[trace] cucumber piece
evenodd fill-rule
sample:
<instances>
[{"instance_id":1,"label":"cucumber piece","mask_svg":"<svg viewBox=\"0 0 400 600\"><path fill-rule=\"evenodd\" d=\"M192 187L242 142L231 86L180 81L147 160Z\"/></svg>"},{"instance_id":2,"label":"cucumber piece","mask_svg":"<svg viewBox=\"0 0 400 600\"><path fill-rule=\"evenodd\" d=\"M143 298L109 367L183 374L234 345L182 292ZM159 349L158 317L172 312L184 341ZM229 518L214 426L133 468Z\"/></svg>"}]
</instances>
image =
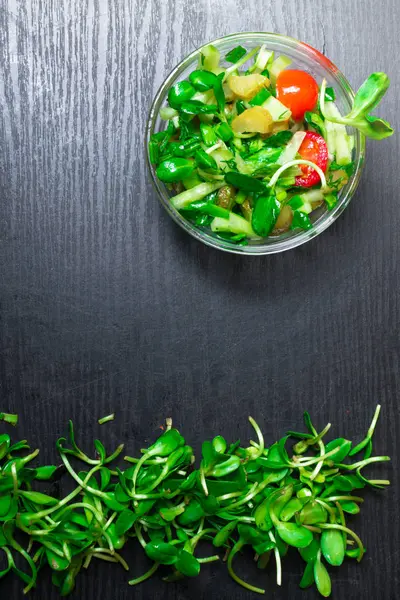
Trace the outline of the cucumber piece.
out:
<instances>
[{"instance_id":1,"label":"cucumber piece","mask_svg":"<svg viewBox=\"0 0 400 600\"><path fill-rule=\"evenodd\" d=\"M170 198L171 203L176 209L180 210L187 207L191 203L201 199L225 185L225 182L212 183L204 182L190 189L188 189L175 196Z\"/></svg>"},{"instance_id":2,"label":"cucumber piece","mask_svg":"<svg viewBox=\"0 0 400 600\"><path fill-rule=\"evenodd\" d=\"M257 57L254 70L258 70L261 72L266 69L267 65L270 60L273 60L274 55L274 51L269 51L266 46L267 45L263 45L260 50Z\"/></svg>"},{"instance_id":3,"label":"cucumber piece","mask_svg":"<svg viewBox=\"0 0 400 600\"><path fill-rule=\"evenodd\" d=\"M200 49L199 68L212 72L219 69L220 53L218 49L214 46L210 44Z\"/></svg>"},{"instance_id":4,"label":"cucumber piece","mask_svg":"<svg viewBox=\"0 0 400 600\"><path fill-rule=\"evenodd\" d=\"M292 63L292 60L288 57L284 55L282 55L273 61L273 62L270 68L269 69L270 77L272 82L275 83L276 79L280 73Z\"/></svg>"},{"instance_id":5,"label":"cucumber piece","mask_svg":"<svg viewBox=\"0 0 400 600\"><path fill-rule=\"evenodd\" d=\"M288 203L292 208L293 210L297 210L305 214L310 214L314 209L311 203L319 202L325 199L324 195L320 189L316 189L314 190L310 190L301 194L296 194Z\"/></svg>"},{"instance_id":6,"label":"cucumber piece","mask_svg":"<svg viewBox=\"0 0 400 600\"><path fill-rule=\"evenodd\" d=\"M219 217L214 218L210 225L212 232L227 232L246 235L248 237L257 237L249 221L248 221L239 215L231 212L228 219L224 219Z\"/></svg>"},{"instance_id":7,"label":"cucumber piece","mask_svg":"<svg viewBox=\"0 0 400 600\"><path fill-rule=\"evenodd\" d=\"M196 171L192 173L192 175L182 180L182 182L186 190L191 189L202 183L202 181L199 176L197 172Z\"/></svg>"},{"instance_id":8,"label":"cucumber piece","mask_svg":"<svg viewBox=\"0 0 400 600\"><path fill-rule=\"evenodd\" d=\"M282 165L290 161L294 160L303 141L307 133L303 131L297 131L288 143L280 156L277 161L277 164Z\"/></svg>"},{"instance_id":9,"label":"cucumber piece","mask_svg":"<svg viewBox=\"0 0 400 600\"><path fill-rule=\"evenodd\" d=\"M349 138L345 125L333 123L328 121L325 121L327 132L327 141L329 153L335 156L337 163L341 165L349 164L352 160L352 149L350 145ZM327 117L340 118L341 116L340 112L334 102L328 102L325 106L325 112Z\"/></svg>"},{"instance_id":10,"label":"cucumber piece","mask_svg":"<svg viewBox=\"0 0 400 600\"><path fill-rule=\"evenodd\" d=\"M168 120L173 119L173 118L178 116L178 111L170 107L165 106L160 109L160 116L162 120Z\"/></svg>"},{"instance_id":11,"label":"cucumber piece","mask_svg":"<svg viewBox=\"0 0 400 600\"><path fill-rule=\"evenodd\" d=\"M223 171L230 170L226 163L228 161L234 158L233 153L224 145L211 152L210 155L214 158L217 163L219 169Z\"/></svg>"},{"instance_id":12,"label":"cucumber piece","mask_svg":"<svg viewBox=\"0 0 400 600\"><path fill-rule=\"evenodd\" d=\"M291 116L291 111L281 103L278 99L271 95L262 105L262 107L268 110L274 122L287 121Z\"/></svg>"}]
</instances>

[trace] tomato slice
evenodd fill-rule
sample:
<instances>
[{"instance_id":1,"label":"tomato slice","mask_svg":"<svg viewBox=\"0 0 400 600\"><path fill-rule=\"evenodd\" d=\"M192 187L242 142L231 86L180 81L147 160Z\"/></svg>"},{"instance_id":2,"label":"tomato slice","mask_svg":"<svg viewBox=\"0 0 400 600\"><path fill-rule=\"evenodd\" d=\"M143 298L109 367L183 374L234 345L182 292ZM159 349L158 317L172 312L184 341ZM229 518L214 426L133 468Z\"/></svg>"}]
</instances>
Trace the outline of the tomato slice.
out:
<instances>
[{"instance_id":1,"label":"tomato slice","mask_svg":"<svg viewBox=\"0 0 400 600\"><path fill-rule=\"evenodd\" d=\"M316 107L319 90L318 85L314 78L308 73L304 71L292 69L293 70L284 70L278 75L276 83L276 97L283 105L290 109L294 120L302 120L306 111L311 111Z\"/></svg>"},{"instance_id":2,"label":"tomato slice","mask_svg":"<svg viewBox=\"0 0 400 600\"><path fill-rule=\"evenodd\" d=\"M324 138L319 134L315 132L307 131L303 141L299 149L298 153L302 159L308 160L314 163L321 168L324 173L326 171L328 159L328 149ZM296 179L295 185L302 187L310 187L320 182L320 177L316 171L312 167L305 165L299 165L304 175L296 176L295 181Z\"/></svg>"}]
</instances>

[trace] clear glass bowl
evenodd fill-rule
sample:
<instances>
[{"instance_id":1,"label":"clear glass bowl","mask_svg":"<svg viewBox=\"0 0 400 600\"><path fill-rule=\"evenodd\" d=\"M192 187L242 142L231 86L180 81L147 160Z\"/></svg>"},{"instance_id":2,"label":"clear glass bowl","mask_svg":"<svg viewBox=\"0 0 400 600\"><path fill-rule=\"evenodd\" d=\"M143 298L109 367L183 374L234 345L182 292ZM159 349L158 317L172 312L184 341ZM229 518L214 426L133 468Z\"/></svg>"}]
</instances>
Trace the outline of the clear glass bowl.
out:
<instances>
[{"instance_id":1,"label":"clear glass bowl","mask_svg":"<svg viewBox=\"0 0 400 600\"><path fill-rule=\"evenodd\" d=\"M186 78L196 66L202 47L188 55L180 64L179 63L163 83L155 97L149 115L146 132L146 156L153 183L163 206L176 223L195 238L210 246L229 252L250 255L261 255L281 252L298 246L312 239L330 226L344 210L349 203L359 183L365 156L365 138L359 131L352 131L355 136L355 146L354 150L355 170L348 182L340 191L338 203L333 210L329 211L322 207L313 212L310 216L313 222L313 228L306 231L301 230L293 231L260 240L249 241L247 246L239 246L219 238L208 229L195 226L184 218L170 203L170 193L166 186L157 178L154 167L149 161L148 144L151 134L165 129L166 125L159 115L160 108L166 104L169 88L176 82ZM335 88L337 105L342 114L347 114L353 105L354 92L346 78L334 64L317 50L307 44L283 35L271 33L257 33L245 32L227 36L210 42L218 48L222 58L231 49L241 44L248 50L264 43L277 54L284 54L292 59L294 68L299 68L309 72L320 83L325 76L329 85Z\"/></svg>"}]
</instances>

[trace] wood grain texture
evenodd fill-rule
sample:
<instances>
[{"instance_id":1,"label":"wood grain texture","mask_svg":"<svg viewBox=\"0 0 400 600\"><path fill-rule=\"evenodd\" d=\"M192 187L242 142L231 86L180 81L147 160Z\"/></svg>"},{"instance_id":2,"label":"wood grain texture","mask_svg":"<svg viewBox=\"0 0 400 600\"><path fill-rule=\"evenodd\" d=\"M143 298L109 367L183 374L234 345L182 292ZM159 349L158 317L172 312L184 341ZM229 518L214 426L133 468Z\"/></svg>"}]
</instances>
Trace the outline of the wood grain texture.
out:
<instances>
[{"instance_id":1,"label":"wood grain texture","mask_svg":"<svg viewBox=\"0 0 400 600\"><path fill-rule=\"evenodd\" d=\"M268 440L301 422L302 410L309 409L320 427L330 419L339 433L356 438L365 431L378 400L384 405L375 448L394 457L388 472L394 483L389 494L370 495L356 526L369 551L361 565L347 564L332 575L336 600L398 598L400 533L399 436L400 360L399 333L399 137L368 145L367 162L360 187L348 210L328 231L305 246L279 256L248 258L229 256L200 245L179 230L159 206L145 169L143 134L152 97L170 70L190 51L209 40L236 31L277 31L305 40L325 53L346 73L355 88L373 70L387 70L393 86L381 109L382 115L398 127L400 88L398 71L400 4L395 0L383 0L379 6L371 0L277 0L273 2L245 0L0 0L0 376L1 408L20 413L19 435L40 445L44 461L54 458L54 443L72 417L88 441L100 434L110 446L123 438L133 453L154 433L164 417L171 416L197 448L201 439L220 431L228 437L248 436L247 414L252 414L263 426ZM254 597L231 582L224 569L211 564L198 580L168 587L157 578L132 591L122 570L98 564L80 578L71 600L149 598L234 600ZM316 593L298 591L301 564L293 560L280 591L274 588L272 572L264 576L249 565L243 575L268 588L269 599L317 598ZM30 596L34 600L53 600L57 597L47 577ZM21 585L10 578L0 583L1 597L22 598ZM116 410L117 422L99 431L96 419ZM130 557L134 574L143 568L132 549Z\"/></svg>"}]
</instances>

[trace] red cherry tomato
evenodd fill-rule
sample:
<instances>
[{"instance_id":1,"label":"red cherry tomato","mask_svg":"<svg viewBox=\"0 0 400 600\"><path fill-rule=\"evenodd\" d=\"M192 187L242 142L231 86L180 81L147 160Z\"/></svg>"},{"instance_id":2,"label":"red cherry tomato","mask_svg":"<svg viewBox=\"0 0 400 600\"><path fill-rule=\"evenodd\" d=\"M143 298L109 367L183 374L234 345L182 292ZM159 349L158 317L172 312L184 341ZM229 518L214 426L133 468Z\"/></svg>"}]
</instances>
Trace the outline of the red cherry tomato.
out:
<instances>
[{"instance_id":1,"label":"red cherry tomato","mask_svg":"<svg viewBox=\"0 0 400 600\"><path fill-rule=\"evenodd\" d=\"M328 150L327 145L323 137L319 134L315 132L307 131L302 143L299 149L298 153L302 159L308 160L314 163L321 168L324 173L326 171L328 159ZM310 187L320 182L320 177L316 171L311 167L307 165L299 165L304 174L295 178L296 181L295 186Z\"/></svg>"},{"instance_id":2,"label":"red cherry tomato","mask_svg":"<svg viewBox=\"0 0 400 600\"><path fill-rule=\"evenodd\" d=\"M316 107L319 91L318 84L312 76L305 71L297 70L284 70L277 76L276 87L276 91L277 99L285 106L290 109L294 120L302 120L306 111L311 111Z\"/></svg>"}]
</instances>

